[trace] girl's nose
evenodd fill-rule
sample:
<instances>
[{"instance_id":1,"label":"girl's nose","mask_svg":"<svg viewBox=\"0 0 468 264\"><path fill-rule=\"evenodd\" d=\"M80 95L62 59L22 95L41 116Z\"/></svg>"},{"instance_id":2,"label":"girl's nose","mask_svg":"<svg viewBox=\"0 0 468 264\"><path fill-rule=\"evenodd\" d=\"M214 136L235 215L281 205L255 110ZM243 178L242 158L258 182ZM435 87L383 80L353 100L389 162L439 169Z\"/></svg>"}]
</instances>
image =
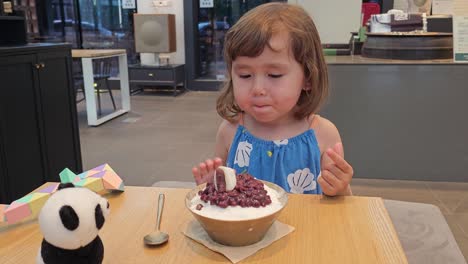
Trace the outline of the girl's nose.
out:
<instances>
[{"instance_id":1,"label":"girl's nose","mask_svg":"<svg viewBox=\"0 0 468 264\"><path fill-rule=\"evenodd\" d=\"M254 81L252 89L252 93L255 95L265 95L265 91L264 82L263 78L259 77L256 77Z\"/></svg>"}]
</instances>

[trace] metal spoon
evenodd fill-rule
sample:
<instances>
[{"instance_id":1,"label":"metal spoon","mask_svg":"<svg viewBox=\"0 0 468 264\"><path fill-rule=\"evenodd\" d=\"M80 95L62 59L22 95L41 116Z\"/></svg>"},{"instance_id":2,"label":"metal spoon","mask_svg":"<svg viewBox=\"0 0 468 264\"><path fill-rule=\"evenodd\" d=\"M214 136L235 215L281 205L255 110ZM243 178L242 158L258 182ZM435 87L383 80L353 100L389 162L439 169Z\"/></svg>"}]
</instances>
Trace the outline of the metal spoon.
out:
<instances>
[{"instance_id":1,"label":"metal spoon","mask_svg":"<svg viewBox=\"0 0 468 264\"><path fill-rule=\"evenodd\" d=\"M159 194L158 202L157 217L157 221L156 230L153 232L149 234L144 237L144 243L147 245L159 245L164 243L168 241L169 237L169 235L165 233L160 231L160 224L161 216L163 208L165 197L163 193Z\"/></svg>"}]
</instances>

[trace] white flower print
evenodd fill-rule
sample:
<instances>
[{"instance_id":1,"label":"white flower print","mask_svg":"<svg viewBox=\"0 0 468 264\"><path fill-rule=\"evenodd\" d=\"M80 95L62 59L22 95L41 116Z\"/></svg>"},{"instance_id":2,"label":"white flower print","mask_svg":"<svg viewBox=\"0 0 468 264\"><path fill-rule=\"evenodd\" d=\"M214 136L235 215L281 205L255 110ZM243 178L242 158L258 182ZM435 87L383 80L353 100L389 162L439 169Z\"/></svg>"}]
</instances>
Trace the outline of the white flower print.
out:
<instances>
[{"instance_id":1,"label":"white flower print","mask_svg":"<svg viewBox=\"0 0 468 264\"><path fill-rule=\"evenodd\" d=\"M275 140L273 141L277 146L286 145L288 144L288 139L284 139L282 140Z\"/></svg>"},{"instance_id":2,"label":"white flower print","mask_svg":"<svg viewBox=\"0 0 468 264\"><path fill-rule=\"evenodd\" d=\"M298 170L294 173L292 173L287 176L287 180L290 188L290 192L293 193L297 193L301 194L305 192L306 191L311 191L316 189L316 181L314 180L315 176L311 172L309 168L305 168L302 170Z\"/></svg>"},{"instance_id":3,"label":"white flower print","mask_svg":"<svg viewBox=\"0 0 468 264\"><path fill-rule=\"evenodd\" d=\"M250 154L253 148L252 149L252 144L247 141L241 141L243 142L239 142L236 152L235 158L234 160L234 164L238 164L238 166L242 168L243 167L249 166L250 156Z\"/></svg>"}]
</instances>

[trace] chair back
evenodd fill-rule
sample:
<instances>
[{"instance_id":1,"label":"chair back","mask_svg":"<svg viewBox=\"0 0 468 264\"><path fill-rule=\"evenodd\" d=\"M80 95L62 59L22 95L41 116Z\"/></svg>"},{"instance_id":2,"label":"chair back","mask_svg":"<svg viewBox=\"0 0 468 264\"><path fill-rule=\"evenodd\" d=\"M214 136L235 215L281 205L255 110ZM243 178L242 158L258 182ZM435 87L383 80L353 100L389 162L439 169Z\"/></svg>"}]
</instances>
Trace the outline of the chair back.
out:
<instances>
[{"instance_id":1,"label":"chair back","mask_svg":"<svg viewBox=\"0 0 468 264\"><path fill-rule=\"evenodd\" d=\"M93 66L94 78L109 78L111 75L111 61L108 59L97 59L93 60Z\"/></svg>"}]
</instances>

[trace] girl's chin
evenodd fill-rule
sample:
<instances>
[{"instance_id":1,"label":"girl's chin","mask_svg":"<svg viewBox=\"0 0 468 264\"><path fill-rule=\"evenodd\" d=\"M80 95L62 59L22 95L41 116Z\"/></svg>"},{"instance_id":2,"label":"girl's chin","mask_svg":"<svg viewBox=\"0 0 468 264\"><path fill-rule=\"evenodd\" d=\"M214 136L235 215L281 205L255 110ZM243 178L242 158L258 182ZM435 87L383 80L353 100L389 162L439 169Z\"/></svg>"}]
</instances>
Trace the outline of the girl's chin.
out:
<instances>
[{"instance_id":1,"label":"girl's chin","mask_svg":"<svg viewBox=\"0 0 468 264\"><path fill-rule=\"evenodd\" d=\"M275 121L277 117L273 114L269 113L261 113L255 112L250 114L257 122L266 123L274 122Z\"/></svg>"},{"instance_id":2,"label":"girl's chin","mask_svg":"<svg viewBox=\"0 0 468 264\"><path fill-rule=\"evenodd\" d=\"M257 122L265 124L278 124L286 121L289 119L294 119L294 117L293 116L289 117L286 115L281 115L278 113L274 111L254 111L250 108L249 111L244 111L249 115Z\"/></svg>"}]
</instances>

